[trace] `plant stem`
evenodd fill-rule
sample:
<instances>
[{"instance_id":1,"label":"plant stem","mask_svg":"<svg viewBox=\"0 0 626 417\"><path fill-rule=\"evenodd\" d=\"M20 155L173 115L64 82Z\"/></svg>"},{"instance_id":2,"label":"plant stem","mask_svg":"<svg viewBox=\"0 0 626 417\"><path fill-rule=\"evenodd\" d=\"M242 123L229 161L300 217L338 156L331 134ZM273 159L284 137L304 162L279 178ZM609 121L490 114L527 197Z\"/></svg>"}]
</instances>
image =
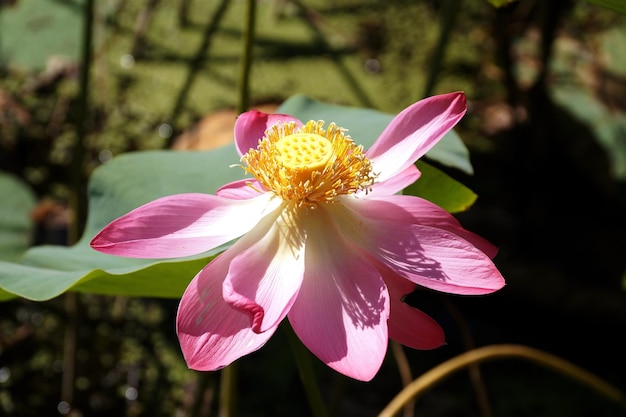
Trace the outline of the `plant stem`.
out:
<instances>
[{"instance_id":1,"label":"plant stem","mask_svg":"<svg viewBox=\"0 0 626 417\"><path fill-rule=\"evenodd\" d=\"M78 100L78 115L76 125L76 140L74 145L70 169L71 197L70 205L74 215L73 219L68 226L68 244L73 244L77 242L84 231L87 215L87 197L85 167L85 137L88 129L90 69L92 61L94 8L94 0L87 0L84 7L83 40L82 46L80 76L80 90ZM79 315L77 311L78 307L78 294L69 292L64 295L64 307L66 315L65 330L63 345L63 371L61 383L61 400L66 402L73 409L76 366L76 359L77 339Z\"/></svg>"},{"instance_id":2,"label":"plant stem","mask_svg":"<svg viewBox=\"0 0 626 417\"><path fill-rule=\"evenodd\" d=\"M403 387L407 386L411 383L413 379L412 374L408 360L404 351L401 344L395 341L390 340L390 346L398 368L401 378ZM404 416L409 417L414 416L414 399L406 403L404 407Z\"/></svg>"},{"instance_id":3,"label":"plant stem","mask_svg":"<svg viewBox=\"0 0 626 417\"><path fill-rule=\"evenodd\" d=\"M61 389L61 401L65 401L69 405L70 409L74 409L74 392L76 368L76 359L78 324L78 305L77 294L73 292L67 292L64 296L64 308L66 316L64 337L63 342L63 351Z\"/></svg>"},{"instance_id":4,"label":"plant stem","mask_svg":"<svg viewBox=\"0 0 626 417\"><path fill-rule=\"evenodd\" d=\"M477 403L483 417L491 417L492 415L491 408L486 387L483 380L481 371L478 363L468 365L468 369L469 377L475 392ZM443 303L450 313L457 325L467 352L475 348L475 346L471 333L464 317L460 310L456 306L448 297L442 297Z\"/></svg>"},{"instance_id":5,"label":"plant stem","mask_svg":"<svg viewBox=\"0 0 626 417\"><path fill-rule=\"evenodd\" d=\"M247 0L245 23L243 34L243 46L239 77L239 95L237 113L240 114L248 110L250 103L250 75L252 63L252 52L255 35L256 11L256 0Z\"/></svg>"},{"instance_id":6,"label":"plant stem","mask_svg":"<svg viewBox=\"0 0 626 417\"><path fill-rule=\"evenodd\" d=\"M617 402L626 408L626 398L622 392L602 379L579 367L554 355L529 347L518 345L494 345L472 350L457 356L437 366L416 379L396 396L383 410L377 417L393 417L402 409L404 405L454 373L471 365L490 360L510 358L520 358L525 359L561 373L586 385L609 399Z\"/></svg>"},{"instance_id":7,"label":"plant stem","mask_svg":"<svg viewBox=\"0 0 626 417\"><path fill-rule=\"evenodd\" d=\"M429 72L427 82L422 97L426 97L432 95L438 78L441 71L443 59L444 59L451 32L454 26L461 4L461 0L447 0L443 2L442 11L442 26L432 59L429 68Z\"/></svg>"},{"instance_id":8,"label":"plant stem","mask_svg":"<svg viewBox=\"0 0 626 417\"><path fill-rule=\"evenodd\" d=\"M236 392L238 364L235 362L221 370L221 374L219 394L219 404L218 417L231 417L235 416L236 402Z\"/></svg>"},{"instance_id":9,"label":"plant stem","mask_svg":"<svg viewBox=\"0 0 626 417\"><path fill-rule=\"evenodd\" d=\"M76 141L74 145L70 174L71 178L72 196L71 207L74 213L74 220L70 226L69 235L69 244L74 244L81 236L86 222L87 212L87 200L85 166L85 139L89 118L89 95L90 73L92 58L93 23L94 17L94 0L87 0L85 4L84 15L83 37L80 76L80 90L78 100L78 109L76 127Z\"/></svg>"},{"instance_id":10,"label":"plant stem","mask_svg":"<svg viewBox=\"0 0 626 417\"><path fill-rule=\"evenodd\" d=\"M289 324L282 326L288 338L294 354L301 381L302 381L311 410L314 417L329 417L328 413L317 384L309 352L300 341Z\"/></svg>"}]
</instances>

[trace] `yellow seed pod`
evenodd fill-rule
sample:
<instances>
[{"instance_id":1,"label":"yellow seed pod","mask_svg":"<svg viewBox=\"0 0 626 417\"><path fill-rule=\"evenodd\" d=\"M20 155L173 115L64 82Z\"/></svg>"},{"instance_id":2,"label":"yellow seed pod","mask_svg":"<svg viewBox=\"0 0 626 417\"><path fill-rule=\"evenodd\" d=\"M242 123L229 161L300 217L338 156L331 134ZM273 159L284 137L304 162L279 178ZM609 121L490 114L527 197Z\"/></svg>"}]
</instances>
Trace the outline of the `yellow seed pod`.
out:
<instances>
[{"instance_id":1,"label":"yellow seed pod","mask_svg":"<svg viewBox=\"0 0 626 417\"><path fill-rule=\"evenodd\" d=\"M275 147L279 154L278 158L284 167L291 171L293 175L303 182L311 178L313 171L322 171L324 167L331 157L333 153L332 143L327 139L319 134L311 133L295 133L281 138L276 142Z\"/></svg>"}]
</instances>

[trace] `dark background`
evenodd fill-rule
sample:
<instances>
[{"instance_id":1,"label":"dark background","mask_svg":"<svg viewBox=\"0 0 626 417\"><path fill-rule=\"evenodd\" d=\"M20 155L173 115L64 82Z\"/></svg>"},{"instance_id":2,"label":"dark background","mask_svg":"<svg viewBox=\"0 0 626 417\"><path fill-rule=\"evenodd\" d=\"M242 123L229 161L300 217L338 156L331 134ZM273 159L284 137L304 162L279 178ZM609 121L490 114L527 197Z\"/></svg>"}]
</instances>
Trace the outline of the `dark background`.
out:
<instances>
[{"instance_id":1,"label":"dark background","mask_svg":"<svg viewBox=\"0 0 626 417\"><path fill-rule=\"evenodd\" d=\"M468 146L475 172L472 176L440 167L480 195L473 208L457 215L464 225L501 247L495 261L508 282L503 290L485 297L462 297L418 291L409 298L411 303L436 318L447 333L447 346L427 352L405 350L414 377L473 347L509 343L527 345L558 356L592 372L622 390L626 390L623 331L626 324L626 306L624 302L626 178L626 66L622 65L626 41L626 17L583 1L518 1L497 9L485 1L343 1L261 2L251 91L254 104L279 102L297 92L325 101L376 108L393 113L423 96L463 89L469 98L469 112L456 129ZM0 51L0 168L23 179L40 201L35 218L39 230L32 244L67 244L66 220L71 164L69 137L87 114L87 175L108 154L170 146L175 137L212 112L237 106L235 90L243 5L232 5L212 32L210 18L220 12L218 2L121 1L97 8L91 106L85 114L78 92L78 51L56 66L30 58L53 53L24 40L24 48L34 48L29 59L8 53L17 38L7 19L28 0L0 3ZM141 299L75 294L40 303L18 299L0 303L0 416L48 416L66 412L61 400L72 397L72 416L217 416L219 373L200 374L186 369L175 338L174 323L177 300ZM415 405L415 416L626 416L626 409L565 376L521 359L499 359L480 365L488 406L481 406L468 373L463 371L433 386ZM286 338L279 332L263 350L239 360L238 416L283 416L310 415ZM391 350L380 374L370 383L359 383L337 375L316 361L316 371L333 416L375 416L403 386ZM83 22L83 2L46 1L41 6L53 25L59 9L71 9L76 22ZM76 359L75 377L67 381L67 354ZM50 36L41 20L29 30ZM124 52L134 55L134 69L123 63ZM172 135L157 134L163 122L172 126Z\"/></svg>"}]
</instances>

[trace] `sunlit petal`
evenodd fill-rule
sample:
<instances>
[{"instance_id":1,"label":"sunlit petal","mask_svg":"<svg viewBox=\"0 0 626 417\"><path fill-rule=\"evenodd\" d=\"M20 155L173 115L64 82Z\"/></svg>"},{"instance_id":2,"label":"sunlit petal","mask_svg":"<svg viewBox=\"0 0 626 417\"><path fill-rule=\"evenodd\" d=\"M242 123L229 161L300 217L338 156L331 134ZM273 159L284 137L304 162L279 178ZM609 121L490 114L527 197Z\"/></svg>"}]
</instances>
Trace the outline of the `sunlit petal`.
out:
<instances>
[{"instance_id":1,"label":"sunlit petal","mask_svg":"<svg viewBox=\"0 0 626 417\"><path fill-rule=\"evenodd\" d=\"M367 194L368 197L379 197L391 195L398 193L408 186L415 182L421 175L421 173L415 165L411 165L403 171L398 173L394 176L384 181L375 183L372 188ZM361 193L362 196L364 193Z\"/></svg>"},{"instance_id":2,"label":"sunlit petal","mask_svg":"<svg viewBox=\"0 0 626 417\"><path fill-rule=\"evenodd\" d=\"M322 361L335 370L353 378L366 381L372 379L382 364L387 349L387 320L389 312L389 303L387 289L378 271L371 264L364 260L338 235L330 233L323 218L311 219L307 228L309 232L305 252L305 275L299 295L288 316L293 329L305 345Z\"/></svg>"},{"instance_id":3,"label":"sunlit petal","mask_svg":"<svg viewBox=\"0 0 626 417\"><path fill-rule=\"evenodd\" d=\"M160 258L181 257L201 253L225 243L242 235L256 225L263 215L272 209L271 195L263 194L253 199L245 200L235 200L204 194L180 194L161 198L146 204L115 220L108 225L93 238L90 246L104 253L129 257L150 258Z\"/></svg>"},{"instance_id":4,"label":"sunlit petal","mask_svg":"<svg viewBox=\"0 0 626 417\"><path fill-rule=\"evenodd\" d=\"M391 195L380 197L376 194L369 194L367 200L351 199L345 199L344 204L360 216L370 219L395 221L437 227L451 232L471 243L491 258L497 254L497 248L485 239L463 228L456 218L440 207L424 199L412 196L396 195Z\"/></svg>"},{"instance_id":5,"label":"sunlit petal","mask_svg":"<svg viewBox=\"0 0 626 417\"><path fill-rule=\"evenodd\" d=\"M219 188L216 192L216 196L238 200L243 199L249 199L257 197L262 193L266 192L257 180L252 178L248 178L240 180L234 181Z\"/></svg>"},{"instance_id":6,"label":"sunlit petal","mask_svg":"<svg viewBox=\"0 0 626 417\"><path fill-rule=\"evenodd\" d=\"M402 171L421 157L429 150L462 118L466 111L466 97L461 91L427 98L408 107L398 114L385 129L366 155L372 162L375 172L380 172L379 181L384 181Z\"/></svg>"},{"instance_id":7,"label":"sunlit petal","mask_svg":"<svg viewBox=\"0 0 626 417\"><path fill-rule=\"evenodd\" d=\"M440 228L398 221L374 219L355 216L354 212L348 212L345 207L333 205L333 220L348 238L368 254L384 264L393 271L419 285L444 292L459 294L485 294L493 292L504 286L504 280L499 272L488 256L466 240L451 232Z\"/></svg>"},{"instance_id":8,"label":"sunlit petal","mask_svg":"<svg viewBox=\"0 0 626 417\"><path fill-rule=\"evenodd\" d=\"M222 283L227 273L232 255L228 251L219 256L193 279L187 288L181 300L177 316L177 332L184 358L190 368L203 371L216 370L228 365L239 358L256 350L264 345L274 332L276 328L271 328L263 333L252 332L250 314L236 310L224 301L222 297Z\"/></svg>"},{"instance_id":9,"label":"sunlit petal","mask_svg":"<svg viewBox=\"0 0 626 417\"><path fill-rule=\"evenodd\" d=\"M298 293L304 274L304 238L292 224L294 219L289 218L289 211L281 213L278 217L268 216L253 230L237 242L236 247L239 252L232 260L223 288L224 299L234 307L248 313L252 319L252 327L255 332L263 332L275 326L286 316Z\"/></svg>"}]
</instances>

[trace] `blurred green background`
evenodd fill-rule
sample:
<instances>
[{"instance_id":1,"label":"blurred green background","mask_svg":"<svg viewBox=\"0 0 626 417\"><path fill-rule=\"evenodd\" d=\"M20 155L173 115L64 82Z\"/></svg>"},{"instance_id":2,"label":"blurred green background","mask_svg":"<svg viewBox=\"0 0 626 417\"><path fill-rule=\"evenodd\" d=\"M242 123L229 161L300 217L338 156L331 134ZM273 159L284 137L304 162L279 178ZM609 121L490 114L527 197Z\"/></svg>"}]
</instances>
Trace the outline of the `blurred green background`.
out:
<instances>
[{"instance_id":1,"label":"blurred green background","mask_svg":"<svg viewBox=\"0 0 626 417\"><path fill-rule=\"evenodd\" d=\"M623 286L626 263L626 15L582 0L519 0L498 8L486 1L432 0L259 0L250 84L251 105L278 104L293 94L304 94L325 102L373 108L393 114L426 95L465 90L470 111L456 129L470 151L474 175L438 166L480 195L474 207L457 216L467 228L484 236L501 248L496 260L508 285L493 296L467 298L417 291L410 301L437 319L446 332L448 345L431 352L406 351L414 377L472 347L500 343L521 343L558 355L626 390L623 330L626 325L626 299ZM0 186L4 195L0 215L0 257L16 263L27 246L46 244L67 245L74 167L72 155L78 133L84 137L85 157L81 178L116 155L132 151L167 148L201 127L208 114L237 107L245 2L237 0L111 0L95 2L90 29L94 47L89 69L88 101L81 94L81 61L86 19L86 0L4 0L0 4ZM218 416L219 373L198 373L185 368L173 327L177 301L74 294L39 303L16 299L0 303L0 416ZM551 371L517 360L502 360L480 365L488 406L480 402L469 376L463 371L434 387L415 404L415 416L626 416L626 411L588 388ZM240 360L238 416L310 416L286 338L279 332L264 349ZM325 397L334 416L375 416L403 386L391 350L380 374L368 385L343 378L316 362L316 371Z\"/></svg>"}]
</instances>

